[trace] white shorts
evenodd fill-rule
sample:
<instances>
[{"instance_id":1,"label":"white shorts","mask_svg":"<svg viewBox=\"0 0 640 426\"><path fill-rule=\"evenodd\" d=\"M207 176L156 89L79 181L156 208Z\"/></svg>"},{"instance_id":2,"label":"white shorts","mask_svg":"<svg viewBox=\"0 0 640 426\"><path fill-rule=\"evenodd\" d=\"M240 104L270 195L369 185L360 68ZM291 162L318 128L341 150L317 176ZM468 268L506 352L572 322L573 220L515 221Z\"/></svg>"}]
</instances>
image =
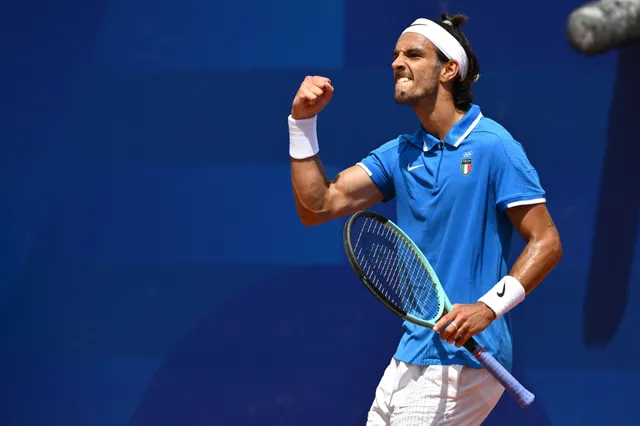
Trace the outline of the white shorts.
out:
<instances>
[{"instance_id":1,"label":"white shorts","mask_svg":"<svg viewBox=\"0 0 640 426\"><path fill-rule=\"evenodd\" d=\"M366 426L478 426L486 419L501 397L504 391L503 386L486 370L457 365L445 366L436 365L430 366L412 365L393 359L385 371L375 392L375 398L368 414Z\"/></svg>"}]
</instances>

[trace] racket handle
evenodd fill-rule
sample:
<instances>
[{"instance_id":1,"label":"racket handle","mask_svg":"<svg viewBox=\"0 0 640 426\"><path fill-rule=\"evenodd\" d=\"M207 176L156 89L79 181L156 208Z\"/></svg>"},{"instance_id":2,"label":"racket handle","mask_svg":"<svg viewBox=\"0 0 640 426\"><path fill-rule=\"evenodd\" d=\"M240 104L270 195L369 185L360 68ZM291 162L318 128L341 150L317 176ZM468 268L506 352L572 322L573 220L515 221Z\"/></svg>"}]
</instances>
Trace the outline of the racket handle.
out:
<instances>
[{"instance_id":1,"label":"racket handle","mask_svg":"<svg viewBox=\"0 0 640 426\"><path fill-rule=\"evenodd\" d=\"M530 392L515 378L489 353L484 351L479 345L474 352L474 355L478 360L503 386L514 398L522 408L527 408L532 404L536 396Z\"/></svg>"}]
</instances>

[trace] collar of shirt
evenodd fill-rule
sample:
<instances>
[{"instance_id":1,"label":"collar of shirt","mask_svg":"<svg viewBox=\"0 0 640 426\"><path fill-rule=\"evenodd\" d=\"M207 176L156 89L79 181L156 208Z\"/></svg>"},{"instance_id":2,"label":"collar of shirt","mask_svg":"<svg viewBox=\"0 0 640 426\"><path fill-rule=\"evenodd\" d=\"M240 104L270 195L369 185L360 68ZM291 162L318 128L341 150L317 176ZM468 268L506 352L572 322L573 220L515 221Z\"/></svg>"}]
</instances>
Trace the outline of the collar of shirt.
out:
<instances>
[{"instance_id":1,"label":"collar of shirt","mask_svg":"<svg viewBox=\"0 0 640 426\"><path fill-rule=\"evenodd\" d=\"M461 142L467 137L476 126L482 117L481 111L478 105L472 104L471 108L467 112L450 130L442 141L454 147L458 147ZM412 142L417 146L421 147L424 151L428 151L434 147L437 146L440 141L439 139L428 133L421 127Z\"/></svg>"}]
</instances>

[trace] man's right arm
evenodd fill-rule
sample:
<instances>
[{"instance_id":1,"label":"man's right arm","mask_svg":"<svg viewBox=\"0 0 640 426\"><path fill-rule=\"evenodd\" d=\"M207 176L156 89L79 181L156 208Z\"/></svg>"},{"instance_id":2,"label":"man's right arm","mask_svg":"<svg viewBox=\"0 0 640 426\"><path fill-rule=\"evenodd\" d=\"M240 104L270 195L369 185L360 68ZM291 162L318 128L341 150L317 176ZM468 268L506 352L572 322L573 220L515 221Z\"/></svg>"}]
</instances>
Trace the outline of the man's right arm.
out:
<instances>
[{"instance_id":1,"label":"man's right arm","mask_svg":"<svg viewBox=\"0 0 640 426\"><path fill-rule=\"evenodd\" d=\"M294 97L291 114L288 119L290 139L291 173L294 198L300 219L304 225L315 225L368 208L383 199L383 195L364 169L357 165L351 167L341 172L332 180L327 177L318 154L318 144L316 132L316 122L318 113L329 103L333 95L333 88L328 78L319 76L307 76Z\"/></svg>"},{"instance_id":2,"label":"man's right arm","mask_svg":"<svg viewBox=\"0 0 640 426\"><path fill-rule=\"evenodd\" d=\"M333 180L329 180L318 155L304 159L291 158L291 172L293 191L298 214L303 224L309 226L321 224L332 219L355 213L360 210L367 209L383 199L383 196L364 169L357 165L348 168L338 174Z\"/></svg>"}]
</instances>

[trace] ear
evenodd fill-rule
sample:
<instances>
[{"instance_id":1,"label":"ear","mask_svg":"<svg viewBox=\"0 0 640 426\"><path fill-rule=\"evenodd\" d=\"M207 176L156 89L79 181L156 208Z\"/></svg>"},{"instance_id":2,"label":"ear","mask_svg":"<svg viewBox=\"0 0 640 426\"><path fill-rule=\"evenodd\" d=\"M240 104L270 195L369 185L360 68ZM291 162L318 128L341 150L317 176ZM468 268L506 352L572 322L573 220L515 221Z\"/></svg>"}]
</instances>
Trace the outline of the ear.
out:
<instances>
[{"instance_id":1,"label":"ear","mask_svg":"<svg viewBox=\"0 0 640 426\"><path fill-rule=\"evenodd\" d=\"M441 66L440 75L440 81L444 84L452 81L458 75L459 69L459 65L456 60L451 60Z\"/></svg>"}]
</instances>

